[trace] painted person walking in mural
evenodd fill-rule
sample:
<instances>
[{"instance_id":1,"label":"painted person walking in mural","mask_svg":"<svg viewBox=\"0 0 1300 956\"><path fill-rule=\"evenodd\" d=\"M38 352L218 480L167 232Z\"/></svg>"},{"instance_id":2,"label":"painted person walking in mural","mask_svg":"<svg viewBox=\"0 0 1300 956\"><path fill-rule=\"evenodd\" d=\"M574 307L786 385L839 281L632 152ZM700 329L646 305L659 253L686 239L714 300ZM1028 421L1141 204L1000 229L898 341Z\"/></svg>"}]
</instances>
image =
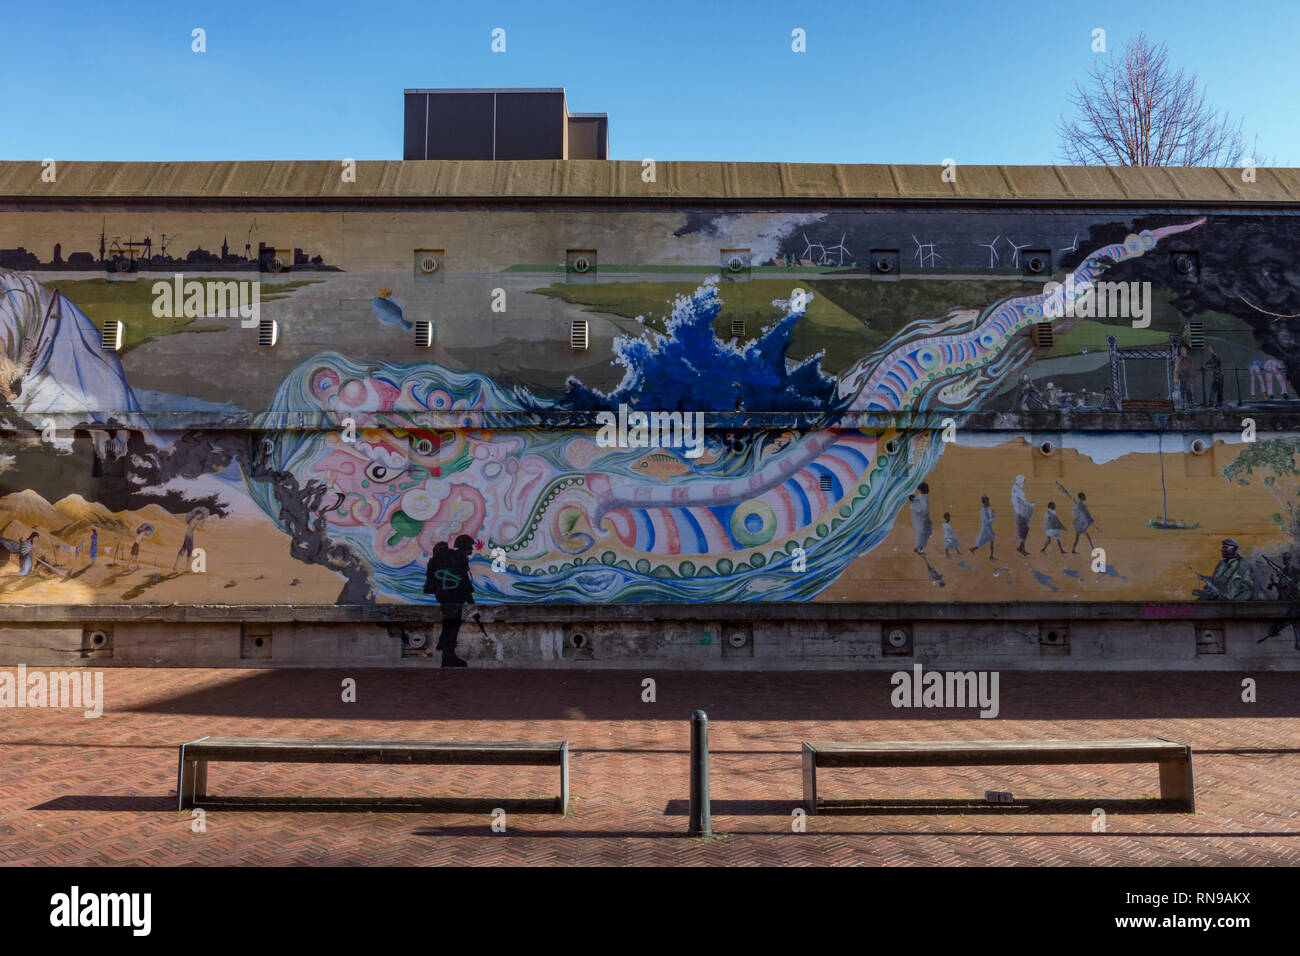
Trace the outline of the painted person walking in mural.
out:
<instances>
[{"instance_id":1,"label":"painted person walking in mural","mask_svg":"<svg viewBox=\"0 0 1300 956\"><path fill-rule=\"evenodd\" d=\"M1288 388L1283 364L1275 357L1268 357L1263 366L1265 379L1267 383L1267 394L1269 399L1273 399L1275 394L1274 381L1276 376L1276 392L1283 399L1288 398Z\"/></svg>"},{"instance_id":2,"label":"painted person walking in mural","mask_svg":"<svg viewBox=\"0 0 1300 956\"><path fill-rule=\"evenodd\" d=\"M1210 377L1209 390L1209 403L1211 407L1217 408L1222 407L1223 401L1224 376L1222 362L1215 349L1212 345L1207 348L1207 357L1203 364L1203 372L1209 373Z\"/></svg>"},{"instance_id":3,"label":"painted person walking in mural","mask_svg":"<svg viewBox=\"0 0 1300 956\"><path fill-rule=\"evenodd\" d=\"M1082 535L1087 538L1089 549L1096 548L1090 534L1090 528L1096 524L1086 504L1086 497L1084 492L1079 492L1072 511L1072 523L1076 536L1071 550L1071 554L1077 554L1077 546Z\"/></svg>"},{"instance_id":4,"label":"painted person walking in mural","mask_svg":"<svg viewBox=\"0 0 1300 956\"><path fill-rule=\"evenodd\" d=\"M197 529L201 527L208 516L206 508L199 507L192 510L187 517L187 526L185 535L172 566L173 573L178 570L177 565L181 565L179 570L185 570L189 565L190 559L195 549L194 536Z\"/></svg>"},{"instance_id":5,"label":"painted person walking in mural","mask_svg":"<svg viewBox=\"0 0 1300 956\"><path fill-rule=\"evenodd\" d=\"M468 663L455 654L464 603L474 603L472 579L469 568L469 559L475 541L468 535L459 535L452 549L444 542L439 542L433 549L426 570L425 593L433 594L442 607L443 616L442 627L436 648L442 652L441 664L445 667L467 667Z\"/></svg>"},{"instance_id":6,"label":"painted person walking in mural","mask_svg":"<svg viewBox=\"0 0 1300 956\"><path fill-rule=\"evenodd\" d=\"M1194 404L1191 388L1191 383L1194 370L1194 364L1189 347L1185 344L1180 344L1178 351L1178 357L1175 364L1176 394L1171 396L1174 400L1175 407L1183 409L1191 408Z\"/></svg>"},{"instance_id":7,"label":"painted person walking in mural","mask_svg":"<svg viewBox=\"0 0 1300 956\"><path fill-rule=\"evenodd\" d=\"M1057 543L1061 554L1065 553L1063 548L1062 537L1064 526L1055 510L1055 502L1049 502L1044 517L1043 528L1046 539L1040 554L1045 552L1053 540Z\"/></svg>"},{"instance_id":8,"label":"painted person walking in mural","mask_svg":"<svg viewBox=\"0 0 1300 956\"><path fill-rule=\"evenodd\" d=\"M925 555L925 546L932 534L932 523L930 518L928 496L930 489L927 483L923 482L918 486L917 492L909 496L909 505L911 512L914 531L914 552L920 555Z\"/></svg>"},{"instance_id":9,"label":"painted person walking in mural","mask_svg":"<svg viewBox=\"0 0 1300 956\"><path fill-rule=\"evenodd\" d=\"M994 551L994 544L995 540L994 525L995 513L991 506L989 497L985 494L981 499L982 508L980 513L981 517L981 527L975 545L969 549L972 554L979 548L987 544L989 548L989 560L995 560Z\"/></svg>"},{"instance_id":10,"label":"painted person walking in mural","mask_svg":"<svg viewBox=\"0 0 1300 956\"><path fill-rule=\"evenodd\" d=\"M1254 399L1256 390L1256 383L1258 385L1261 396L1266 395L1264 376L1264 366L1261 360L1256 359L1252 361L1249 367L1250 389L1250 397Z\"/></svg>"},{"instance_id":11,"label":"painted person walking in mural","mask_svg":"<svg viewBox=\"0 0 1300 956\"><path fill-rule=\"evenodd\" d=\"M139 569L141 561L141 543L153 536L155 529L153 525L147 522L140 524L137 528L127 564L127 570L131 570L133 564L135 569Z\"/></svg>"},{"instance_id":12,"label":"painted person walking in mural","mask_svg":"<svg viewBox=\"0 0 1300 956\"><path fill-rule=\"evenodd\" d=\"M945 557L948 557L950 550L956 553L960 556L960 546L956 533L951 524L951 513L945 512L943 516L944 521L943 528L945 551Z\"/></svg>"},{"instance_id":13,"label":"painted person walking in mural","mask_svg":"<svg viewBox=\"0 0 1300 956\"><path fill-rule=\"evenodd\" d=\"M1018 540L1017 551L1023 555L1027 555L1025 545L1030 529L1030 523L1036 504L1029 501L1024 488L1025 477L1021 475L1016 477L1011 493L1011 502L1015 518L1016 536Z\"/></svg>"},{"instance_id":14,"label":"painted person walking in mural","mask_svg":"<svg viewBox=\"0 0 1300 956\"><path fill-rule=\"evenodd\" d=\"M89 565L95 565L98 556L99 540L97 530L92 528L88 544L89 561Z\"/></svg>"},{"instance_id":15,"label":"painted person walking in mural","mask_svg":"<svg viewBox=\"0 0 1300 956\"><path fill-rule=\"evenodd\" d=\"M1239 544L1234 538L1227 538L1221 542L1221 559L1210 577L1197 573L1206 587L1193 590L1193 594L1204 600L1244 601L1254 597L1254 575L1239 554Z\"/></svg>"}]
</instances>

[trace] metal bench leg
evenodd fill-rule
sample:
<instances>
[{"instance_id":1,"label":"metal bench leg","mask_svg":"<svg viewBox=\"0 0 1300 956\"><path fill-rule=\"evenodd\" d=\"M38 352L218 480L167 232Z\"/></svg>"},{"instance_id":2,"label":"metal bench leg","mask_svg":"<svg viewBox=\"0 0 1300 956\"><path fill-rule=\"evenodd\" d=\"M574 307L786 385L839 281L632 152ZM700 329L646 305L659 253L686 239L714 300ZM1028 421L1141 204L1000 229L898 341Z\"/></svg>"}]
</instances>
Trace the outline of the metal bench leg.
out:
<instances>
[{"instance_id":1,"label":"metal bench leg","mask_svg":"<svg viewBox=\"0 0 1300 956\"><path fill-rule=\"evenodd\" d=\"M179 809L184 810L193 805L195 794L196 767L197 761L186 759L182 750L180 765L177 791L178 797Z\"/></svg>"},{"instance_id":2,"label":"metal bench leg","mask_svg":"<svg viewBox=\"0 0 1300 956\"><path fill-rule=\"evenodd\" d=\"M1194 785L1190 746L1185 760L1163 762L1159 763L1159 781L1162 800L1176 801L1182 803L1188 812L1195 812Z\"/></svg>"},{"instance_id":3,"label":"metal bench leg","mask_svg":"<svg viewBox=\"0 0 1300 956\"><path fill-rule=\"evenodd\" d=\"M561 801L560 811L562 815L567 815L567 809L569 801L569 757L568 742L564 741L560 753L561 787L560 801Z\"/></svg>"},{"instance_id":4,"label":"metal bench leg","mask_svg":"<svg viewBox=\"0 0 1300 956\"><path fill-rule=\"evenodd\" d=\"M201 797L206 795L206 769L207 761L197 761L192 758L186 759L186 744L181 744L179 752L178 777L177 787L178 809L183 810L192 805L196 796ZM210 738L205 736L189 743L196 743Z\"/></svg>"},{"instance_id":5,"label":"metal bench leg","mask_svg":"<svg viewBox=\"0 0 1300 956\"><path fill-rule=\"evenodd\" d=\"M207 797L207 779L208 761L204 760L198 760L193 762L194 769L193 786L193 799L197 801Z\"/></svg>"},{"instance_id":6,"label":"metal bench leg","mask_svg":"<svg viewBox=\"0 0 1300 956\"><path fill-rule=\"evenodd\" d=\"M809 815L817 815L816 752L804 742L802 754L803 796L804 807Z\"/></svg>"}]
</instances>

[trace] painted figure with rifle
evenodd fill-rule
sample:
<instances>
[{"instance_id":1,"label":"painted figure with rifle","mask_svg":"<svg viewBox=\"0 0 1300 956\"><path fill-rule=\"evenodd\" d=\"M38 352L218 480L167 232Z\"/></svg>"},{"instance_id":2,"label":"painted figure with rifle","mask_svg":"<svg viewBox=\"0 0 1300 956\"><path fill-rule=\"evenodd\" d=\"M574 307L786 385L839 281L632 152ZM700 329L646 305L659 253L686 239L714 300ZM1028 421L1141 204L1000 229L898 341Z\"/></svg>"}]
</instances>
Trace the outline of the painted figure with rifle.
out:
<instances>
[{"instance_id":1,"label":"painted figure with rifle","mask_svg":"<svg viewBox=\"0 0 1300 956\"><path fill-rule=\"evenodd\" d=\"M1263 558L1273 573L1267 588L1275 592L1279 601L1293 602L1286 616L1275 620L1270 626L1268 633L1256 643L1260 643L1278 634L1288 626L1292 629L1296 649L1300 651L1300 608L1296 602L1300 600L1300 570L1291 565L1291 552L1284 552L1281 556L1281 564L1276 563L1265 554Z\"/></svg>"},{"instance_id":2,"label":"painted figure with rifle","mask_svg":"<svg viewBox=\"0 0 1300 956\"><path fill-rule=\"evenodd\" d=\"M1254 575L1239 554L1239 543L1228 537L1221 542L1221 559L1211 576L1205 576L1189 566L1205 586L1192 591L1201 600L1235 601L1250 600L1254 595Z\"/></svg>"}]
</instances>

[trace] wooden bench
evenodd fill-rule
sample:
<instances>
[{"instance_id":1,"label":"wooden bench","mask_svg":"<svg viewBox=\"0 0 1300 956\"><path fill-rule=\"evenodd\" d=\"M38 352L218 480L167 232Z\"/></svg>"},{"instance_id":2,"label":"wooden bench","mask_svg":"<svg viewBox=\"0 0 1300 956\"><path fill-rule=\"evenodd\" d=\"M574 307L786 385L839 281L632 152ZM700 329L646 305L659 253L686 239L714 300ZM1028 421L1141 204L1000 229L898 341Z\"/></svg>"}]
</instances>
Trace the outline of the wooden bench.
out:
<instances>
[{"instance_id":1,"label":"wooden bench","mask_svg":"<svg viewBox=\"0 0 1300 956\"><path fill-rule=\"evenodd\" d=\"M377 741L330 739L202 738L181 744L177 789L179 808L183 810L207 796L207 764L212 761L245 762L373 764L494 765L540 766L560 765L560 814L566 814L569 800L569 762L568 741L516 742L421 741Z\"/></svg>"},{"instance_id":2,"label":"wooden bench","mask_svg":"<svg viewBox=\"0 0 1300 956\"><path fill-rule=\"evenodd\" d=\"M803 794L806 811L810 814L818 813L817 772L819 767L900 767L941 766L1153 763L1158 763L1161 799L1180 802L1190 812L1195 812L1191 746L1160 738L1093 740L878 741L854 743L803 742Z\"/></svg>"}]
</instances>

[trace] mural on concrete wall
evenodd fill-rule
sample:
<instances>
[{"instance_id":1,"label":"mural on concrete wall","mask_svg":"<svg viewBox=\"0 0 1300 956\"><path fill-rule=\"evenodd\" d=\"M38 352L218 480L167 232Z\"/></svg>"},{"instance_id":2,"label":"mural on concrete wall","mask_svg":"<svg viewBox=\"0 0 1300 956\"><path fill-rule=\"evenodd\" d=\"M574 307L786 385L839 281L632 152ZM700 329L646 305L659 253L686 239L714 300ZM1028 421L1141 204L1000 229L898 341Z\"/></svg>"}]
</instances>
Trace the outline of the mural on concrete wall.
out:
<instances>
[{"instance_id":1,"label":"mural on concrete wall","mask_svg":"<svg viewBox=\"0 0 1300 956\"><path fill-rule=\"evenodd\" d=\"M1292 262L1276 252L1296 237L1261 239L1258 269L1236 274L1213 270L1196 238L1207 229L1244 241L1276 227L1258 220L1189 217L1081 226L1076 217L1051 226L1074 234L1065 247L998 236L954 236L956 216L910 238L916 249L873 249L861 215L790 216L742 238L744 216L690 214L664 247L706 234L710 243L748 239L763 258L743 261L747 282L715 274L570 284L503 263L536 299L561 302L571 315L642 316L612 342L617 381L532 381L444 364L392 362L321 347L284 373L262 406L185 390L184 374L143 357L188 335L218 328L211 315L143 316L151 275L129 282L0 271L0 404L8 429L0 447L0 592L5 601L430 602L428 565L438 546L469 536L476 601L1077 600L1295 597L1295 444L1286 436L1207 435L1195 450L1178 435L1065 433L1048 454L1036 435L1015 427L1014 413L1146 410L1158 415L1214 407L1266 409L1292 402L1297 350L1277 317L1298 311ZM410 336L421 287L395 292L382 274L319 276L327 267L295 253L285 264L317 266L310 278L287 277L264 296L263 314L290 322L311 315L313 296L353 296L354 337ZM984 408L1013 412L1007 431L945 439L945 418ZM99 322L123 314L136 337L124 360L100 347ZM1096 317L1101 281L1134 283L1129 315ZM1037 349L1026 330L1047 319L1057 336ZM657 317L635 309L654 294L674 302ZM1206 507L1205 476L1231 508ZM727 325L738 314L759 318L746 332ZM1019 274L1033 255L1042 276ZM1160 252L1163 272L1143 267Z\"/></svg>"}]
</instances>

